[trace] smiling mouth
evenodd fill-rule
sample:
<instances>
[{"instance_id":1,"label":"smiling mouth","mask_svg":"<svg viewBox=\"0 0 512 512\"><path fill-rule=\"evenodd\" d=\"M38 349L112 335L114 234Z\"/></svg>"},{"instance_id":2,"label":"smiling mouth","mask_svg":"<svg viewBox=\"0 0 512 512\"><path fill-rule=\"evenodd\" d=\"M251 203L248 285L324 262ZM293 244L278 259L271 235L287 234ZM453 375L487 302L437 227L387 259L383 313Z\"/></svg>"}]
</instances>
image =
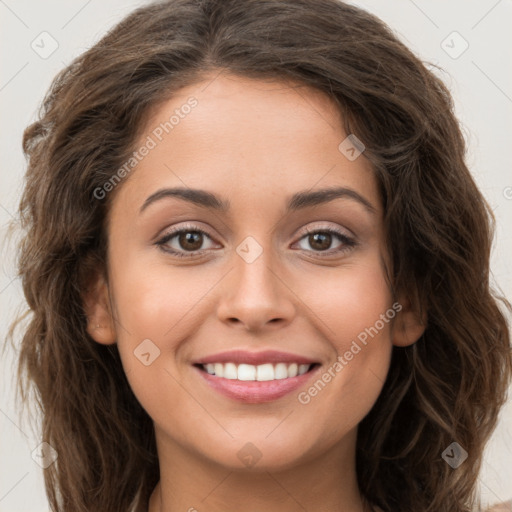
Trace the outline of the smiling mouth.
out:
<instances>
[{"instance_id":1,"label":"smiling mouth","mask_svg":"<svg viewBox=\"0 0 512 512\"><path fill-rule=\"evenodd\" d=\"M265 363L260 365L242 364L238 364L231 362L225 363L217 363L199 364L193 365L212 376L229 380L246 381L256 381L260 382L281 380L288 379L303 375L311 371L318 366L318 363L307 364L289 363Z\"/></svg>"}]
</instances>

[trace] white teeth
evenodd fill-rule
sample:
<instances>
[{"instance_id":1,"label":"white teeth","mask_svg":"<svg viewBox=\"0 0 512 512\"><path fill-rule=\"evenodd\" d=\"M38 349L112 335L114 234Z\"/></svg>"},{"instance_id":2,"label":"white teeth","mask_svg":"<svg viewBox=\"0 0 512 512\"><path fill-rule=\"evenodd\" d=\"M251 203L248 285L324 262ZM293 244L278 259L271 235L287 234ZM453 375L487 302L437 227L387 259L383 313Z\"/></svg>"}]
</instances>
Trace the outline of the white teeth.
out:
<instances>
[{"instance_id":1,"label":"white teeth","mask_svg":"<svg viewBox=\"0 0 512 512\"><path fill-rule=\"evenodd\" d=\"M288 377L287 365L283 363L278 363L275 367L275 379L283 379Z\"/></svg>"},{"instance_id":2,"label":"white teeth","mask_svg":"<svg viewBox=\"0 0 512 512\"><path fill-rule=\"evenodd\" d=\"M298 365L295 363L294 363L288 366L288 375L289 377L293 377L297 376L298 372Z\"/></svg>"},{"instance_id":3,"label":"white teeth","mask_svg":"<svg viewBox=\"0 0 512 512\"><path fill-rule=\"evenodd\" d=\"M261 381L275 380L274 379L274 368L272 364L268 363L268 364L257 365L257 371L256 380Z\"/></svg>"},{"instance_id":4,"label":"white teeth","mask_svg":"<svg viewBox=\"0 0 512 512\"><path fill-rule=\"evenodd\" d=\"M240 364L238 367L238 380L247 381L252 381L256 380L256 367L252 365L244 364Z\"/></svg>"},{"instance_id":5,"label":"white teeth","mask_svg":"<svg viewBox=\"0 0 512 512\"><path fill-rule=\"evenodd\" d=\"M229 379L233 380L237 379L238 374L236 365L233 363L226 363L224 366L223 377Z\"/></svg>"},{"instance_id":6,"label":"white teeth","mask_svg":"<svg viewBox=\"0 0 512 512\"><path fill-rule=\"evenodd\" d=\"M302 375L308 371L312 365L308 364L301 364L293 363L289 364L285 363L278 363L274 365L271 363L266 363L258 366L246 364L237 365L231 362L227 363L218 363L202 365L203 369L209 374L232 380L251 381L267 381L284 379L294 377L298 375Z\"/></svg>"},{"instance_id":7,"label":"white teeth","mask_svg":"<svg viewBox=\"0 0 512 512\"><path fill-rule=\"evenodd\" d=\"M214 365L214 369L215 375L220 376L218 377L223 377L224 373L224 365L221 363L215 363Z\"/></svg>"},{"instance_id":8,"label":"white teeth","mask_svg":"<svg viewBox=\"0 0 512 512\"><path fill-rule=\"evenodd\" d=\"M298 375L301 375L307 372L309 368L309 365L305 364L300 364L298 368Z\"/></svg>"}]
</instances>

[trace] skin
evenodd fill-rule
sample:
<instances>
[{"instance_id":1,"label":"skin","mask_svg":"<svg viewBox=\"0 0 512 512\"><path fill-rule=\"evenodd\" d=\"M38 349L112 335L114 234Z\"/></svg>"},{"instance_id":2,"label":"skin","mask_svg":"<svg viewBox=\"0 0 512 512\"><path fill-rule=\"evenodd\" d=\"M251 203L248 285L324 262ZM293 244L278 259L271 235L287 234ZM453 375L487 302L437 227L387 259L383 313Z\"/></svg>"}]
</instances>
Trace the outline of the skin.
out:
<instances>
[{"instance_id":1,"label":"skin","mask_svg":"<svg viewBox=\"0 0 512 512\"><path fill-rule=\"evenodd\" d=\"M357 427L379 397L389 366L392 347L413 344L425 329L405 297L392 297L381 261L390 261L385 249L382 205L373 171L363 155L351 162L337 147L345 138L341 116L332 100L316 90L279 81L271 83L221 73L187 87L154 110L139 142L193 95L199 104L175 126L118 187L108 220L108 284L98 275L86 297L90 334L99 344L117 343L127 377L136 396L154 422L162 477L149 502L149 512L200 511L294 512L308 510L359 512L366 510L356 482L355 457ZM306 356L321 362L320 376L346 351L361 332L373 325L397 300L403 308L307 405L299 402L295 391L271 403L246 404L227 398L207 385L190 363L197 358L235 348L257 351L274 349ZM161 199L138 213L145 200L160 188L177 186L205 189L232 203L228 213L221 213L174 198ZM186 259L170 255L155 243L172 228L184 227L188 221L208 233L197 244L206 253ZM373 214L354 199L342 198L286 214L285 202L293 193L340 186L353 189L374 207ZM323 252L305 232L305 228L321 232L329 226L358 242L352 248L333 235ZM147 367L133 353L144 339L151 339L161 354ZM263 252L250 264L235 251L248 235L257 241ZM253 467L245 466L236 454L250 441L262 456ZM185 253L192 250L176 236L166 246Z\"/></svg>"}]
</instances>

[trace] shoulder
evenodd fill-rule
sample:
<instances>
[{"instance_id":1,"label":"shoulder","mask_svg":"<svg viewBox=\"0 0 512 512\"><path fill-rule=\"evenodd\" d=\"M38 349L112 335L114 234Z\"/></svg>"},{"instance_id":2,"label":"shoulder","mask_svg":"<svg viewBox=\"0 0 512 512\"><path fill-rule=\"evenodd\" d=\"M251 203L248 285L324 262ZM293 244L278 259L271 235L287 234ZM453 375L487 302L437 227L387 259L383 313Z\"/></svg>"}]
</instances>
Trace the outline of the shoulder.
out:
<instances>
[{"instance_id":1,"label":"shoulder","mask_svg":"<svg viewBox=\"0 0 512 512\"><path fill-rule=\"evenodd\" d=\"M501 503L496 504L484 510L486 511L483 512L512 512L512 500L509 500L509 501ZM373 511L376 512L383 512L383 510L379 507L375 505L373 505Z\"/></svg>"},{"instance_id":2,"label":"shoulder","mask_svg":"<svg viewBox=\"0 0 512 512\"><path fill-rule=\"evenodd\" d=\"M509 501L501 503L496 504L484 510L486 511L483 512L512 512L512 500L509 500ZM373 507L374 512L383 512L383 510L379 507L375 505Z\"/></svg>"},{"instance_id":3,"label":"shoulder","mask_svg":"<svg viewBox=\"0 0 512 512\"><path fill-rule=\"evenodd\" d=\"M494 505L488 508L487 508L485 512L512 512L512 500L509 500L509 501L497 504Z\"/></svg>"}]
</instances>

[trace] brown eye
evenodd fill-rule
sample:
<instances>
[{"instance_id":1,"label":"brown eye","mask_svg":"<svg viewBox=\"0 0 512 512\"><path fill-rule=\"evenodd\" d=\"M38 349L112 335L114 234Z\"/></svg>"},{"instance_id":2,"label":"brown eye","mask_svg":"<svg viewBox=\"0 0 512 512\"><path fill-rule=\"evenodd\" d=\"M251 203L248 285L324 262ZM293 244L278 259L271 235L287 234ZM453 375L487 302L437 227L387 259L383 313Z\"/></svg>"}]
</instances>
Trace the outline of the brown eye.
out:
<instances>
[{"instance_id":1,"label":"brown eye","mask_svg":"<svg viewBox=\"0 0 512 512\"><path fill-rule=\"evenodd\" d=\"M199 250L203 242L202 237L202 233L198 231L183 231L178 235L178 243L180 247L186 250L190 250L192 251Z\"/></svg>"},{"instance_id":2,"label":"brown eye","mask_svg":"<svg viewBox=\"0 0 512 512\"><path fill-rule=\"evenodd\" d=\"M328 233L319 232L308 236L308 240L310 244L310 246L316 250L323 251L329 249L332 242L332 234Z\"/></svg>"}]
</instances>

